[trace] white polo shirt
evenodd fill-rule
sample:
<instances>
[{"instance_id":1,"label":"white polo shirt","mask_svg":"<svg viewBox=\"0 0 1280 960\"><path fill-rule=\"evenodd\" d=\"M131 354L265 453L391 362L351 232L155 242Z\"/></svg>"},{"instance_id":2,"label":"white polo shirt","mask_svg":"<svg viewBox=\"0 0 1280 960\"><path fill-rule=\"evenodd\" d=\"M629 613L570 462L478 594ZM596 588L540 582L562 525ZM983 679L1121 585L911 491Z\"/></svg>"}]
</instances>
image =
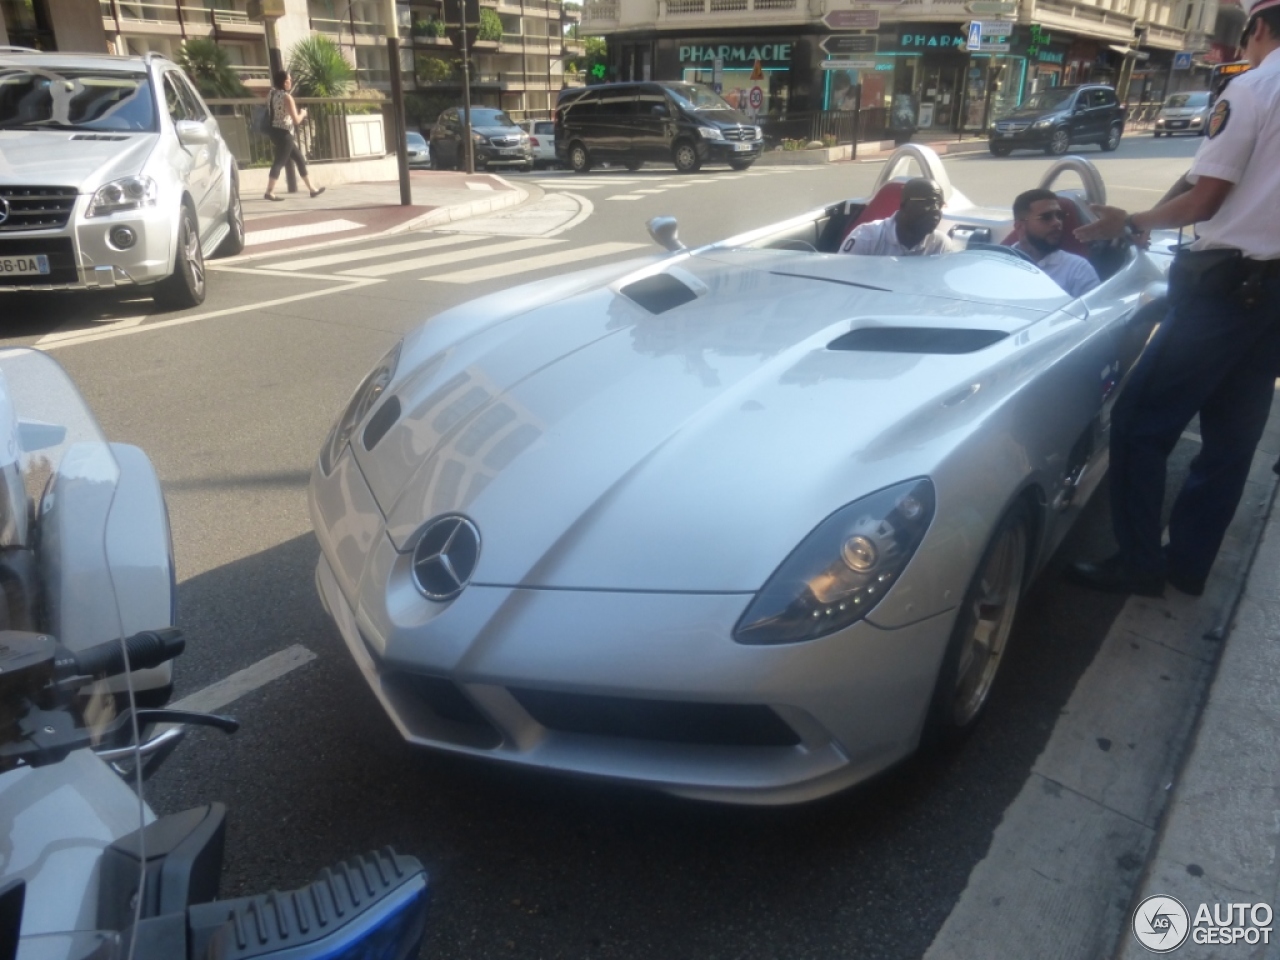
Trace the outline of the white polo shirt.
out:
<instances>
[{"instance_id":1,"label":"white polo shirt","mask_svg":"<svg viewBox=\"0 0 1280 960\"><path fill-rule=\"evenodd\" d=\"M841 245L840 252L846 254L884 256L911 256L932 255L955 252L957 248L946 235L936 230L925 236L921 242L912 248L905 248L897 238L896 213L885 219L864 223L854 228Z\"/></svg>"},{"instance_id":2,"label":"white polo shirt","mask_svg":"<svg viewBox=\"0 0 1280 960\"><path fill-rule=\"evenodd\" d=\"M1073 298L1079 297L1100 284L1100 279L1096 271L1085 257L1059 249L1036 261L1037 251L1020 241L1012 245L1034 259L1037 266Z\"/></svg>"},{"instance_id":3,"label":"white polo shirt","mask_svg":"<svg viewBox=\"0 0 1280 960\"><path fill-rule=\"evenodd\" d=\"M1216 102L1210 117L1209 132L1196 154L1187 178L1193 184L1203 175L1235 183L1216 214L1209 220L1197 225L1198 238L1191 247L1196 250L1228 247L1240 249L1246 257L1266 260L1280 258L1280 217L1276 200L1280 195L1280 50L1272 51L1258 67L1234 78Z\"/></svg>"}]
</instances>

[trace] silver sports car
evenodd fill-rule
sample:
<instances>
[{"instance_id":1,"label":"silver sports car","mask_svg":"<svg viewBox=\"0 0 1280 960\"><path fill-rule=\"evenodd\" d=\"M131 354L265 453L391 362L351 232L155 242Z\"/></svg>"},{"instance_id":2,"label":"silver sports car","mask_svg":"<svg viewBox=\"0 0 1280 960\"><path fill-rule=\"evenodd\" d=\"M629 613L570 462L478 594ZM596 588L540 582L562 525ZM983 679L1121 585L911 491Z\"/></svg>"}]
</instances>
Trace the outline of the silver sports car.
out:
<instances>
[{"instance_id":1,"label":"silver sports car","mask_svg":"<svg viewBox=\"0 0 1280 960\"><path fill-rule=\"evenodd\" d=\"M1013 225L1008 211L977 208L952 188L936 154L910 144L891 157L870 200L847 201L698 250L680 247L673 221L650 224L669 255L549 279L476 300L435 317L399 344L362 383L322 449L310 486L310 509L322 550L316 575L321 596L361 670L404 737L416 744L541 768L611 778L690 797L745 803L795 803L836 791L885 768L927 742L954 739L977 721L996 678L1021 593L1058 544L1105 470L1109 409L1162 308L1165 270L1158 258L1126 242L1088 251L1105 282L1074 301L1032 264L1002 245ZM969 249L945 256L896 258L832 255L853 223L892 211L911 167L939 181L948 202L942 227ZM1043 185L1072 172L1083 187L1059 191L1072 227L1105 192L1095 167L1075 156L1057 163Z\"/></svg>"}]
</instances>

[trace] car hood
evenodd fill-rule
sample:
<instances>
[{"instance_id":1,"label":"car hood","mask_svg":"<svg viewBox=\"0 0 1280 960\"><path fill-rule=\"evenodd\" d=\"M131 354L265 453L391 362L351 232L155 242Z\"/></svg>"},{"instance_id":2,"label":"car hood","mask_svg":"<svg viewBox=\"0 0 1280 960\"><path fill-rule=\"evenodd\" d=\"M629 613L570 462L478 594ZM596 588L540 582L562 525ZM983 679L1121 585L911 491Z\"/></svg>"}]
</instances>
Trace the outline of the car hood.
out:
<instances>
[{"instance_id":1,"label":"car hood","mask_svg":"<svg viewBox=\"0 0 1280 960\"><path fill-rule=\"evenodd\" d=\"M492 126L478 126L473 126L473 131L487 137L518 137L526 132L521 129L516 127Z\"/></svg>"},{"instance_id":2,"label":"car hood","mask_svg":"<svg viewBox=\"0 0 1280 960\"><path fill-rule=\"evenodd\" d=\"M102 133L38 130L0 130L0 185L30 185L74 187L81 192L87 192L106 182L139 173L156 142L159 134L134 132Z\"/></svg>"},{"instance_id":3,"label":"car hood","mask_svg":"<svg viewBox=\"0 0 1280 960\"><path fill-rule=\"evenodd\" d=\"M1066 109L1053 109L1049 110L1035 109L1016 109L998 118L999 121L1033 121L1044 118L1057 117L1066 113Z\"/></svg>"},{"instance_id":4,"label":"car hood","mask_svg":"<svg viewBox=\"0 0 1280 960\"><path fill-rule=\"evenodd\" d=\"M1007 364L1023 329L1069 302L1059 288L1034 268L1003 255L974 253L942 258L866 258L714 249L672 259L566 296L540 297L537 284L522 289L530 309L498 321L437 319L406 341L393 397L403 413L371 452L352 444L398 550L411 549L424 521L445 513L464 513L479 526L484 547L472 582L510 586L600 589L754 591L806 534L833 510L869 492L928 471L1017 375ZM864 351L831 348L832 342L856 329L882 333L923 327L1005 337L982 350L946 355L887 349ZM451 323L477 330L441 344ZM1017 289L1016 301L995 302L988 291Z\"/></svg>"},{"instance_id":5,"label":"car hood","mask_svg":"<svg viewBox=\"0 0 1280 960\"><path fill-rule=\"evenodd\" d=\"M1187 107L1183 108L1162 108L1160 112L1159 116L1166 118L1171 118L1175 119L1192 117L1206 113L1209 107Z\"/></svg>"}]
</instances>

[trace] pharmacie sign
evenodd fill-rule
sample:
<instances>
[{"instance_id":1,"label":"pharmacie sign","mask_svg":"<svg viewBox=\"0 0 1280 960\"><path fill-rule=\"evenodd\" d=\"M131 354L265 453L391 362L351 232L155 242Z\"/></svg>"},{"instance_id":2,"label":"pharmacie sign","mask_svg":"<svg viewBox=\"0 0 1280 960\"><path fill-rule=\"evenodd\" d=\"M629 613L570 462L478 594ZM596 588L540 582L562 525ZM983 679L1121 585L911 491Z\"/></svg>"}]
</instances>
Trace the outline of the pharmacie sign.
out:
<instances>
[{"instance_id":1,"label":"pharmacie sign","mask_svg":"<svg viewBox=\"0 0 1280 960\"><path fill-rule=\"evenodd\" d=\"M967 38L964 32L956 28L913 29L907 24L899 29L896 39L898 50L905 53L947 51L966 52Z\"/></svg>"},{"instance_id":2,"label":"pharmacie sign","mask_svg":"<svg viewBox=\"0 0 1280 960\"><path fill-rule=\"evenodd\" d=\"M679 59L682 63L691 64L704 63L711 65L716 60L722 60L725 67L751 67L759 60L765 65L786 65L790 63L793 45L789 43L767 43L763 44L743 43L730 43L715 45L701 45L693 44L679 46Z\"/></svg>"}]
</instances>

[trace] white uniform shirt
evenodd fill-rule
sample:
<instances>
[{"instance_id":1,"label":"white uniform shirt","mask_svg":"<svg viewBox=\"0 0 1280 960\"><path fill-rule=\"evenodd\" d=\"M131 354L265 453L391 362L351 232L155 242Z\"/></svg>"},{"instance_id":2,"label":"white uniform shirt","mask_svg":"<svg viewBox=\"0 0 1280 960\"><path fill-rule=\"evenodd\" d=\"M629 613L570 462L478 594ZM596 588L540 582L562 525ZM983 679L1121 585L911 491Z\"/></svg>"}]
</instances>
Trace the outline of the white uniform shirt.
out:
<instances>
[{"instance_id":1,"label":"white uniform shirt","mask_svg":"<svg viewBox=\"0 0 1280 960\"><path fill-rule=\"evenodd\" d=\"M1240 249L1246 257L1257 259L1280 259L1280 218L1277 214L1277 199L1280 195L1280 50L1272 51L1257 68L1235 77L1216 102L1210 117L1209 133L1197 151L1187 178L1193 184L1203 175L1235 183L1214 217L1197 225L1198 238L1192 249L1230 247Z\"/></svg>"},{"instance_id":2,"label":"white uniform shirt","mask_svg":"<svg viewBox=\"0 0 1280 960\"><path fill-rule=\"evenodd\" d=\"M1037 252L1029 246L1018 242L1013 245L1036 261L1037 266L1073 298L1079 297L1100 284L1100 279L1096 271L1086 258L1060 249L1052 252L1042 259L1036 260Z\"/></svg>"},{"instance_id":3,"label":"white uniform shirt","mask_svg":"<svg viewBox=\"0 0 1280 960\"><path fill-rule=\"evenodd\" d=\"M932 255L955 252L956 247L946 235L936 230L925 236L919 244L909 249L901 244L897 236L896 213L885 219L865 223L855 227L842 244L839 252L847 254L883 256L909 256Z\"/></svg>"}]
</instances>

